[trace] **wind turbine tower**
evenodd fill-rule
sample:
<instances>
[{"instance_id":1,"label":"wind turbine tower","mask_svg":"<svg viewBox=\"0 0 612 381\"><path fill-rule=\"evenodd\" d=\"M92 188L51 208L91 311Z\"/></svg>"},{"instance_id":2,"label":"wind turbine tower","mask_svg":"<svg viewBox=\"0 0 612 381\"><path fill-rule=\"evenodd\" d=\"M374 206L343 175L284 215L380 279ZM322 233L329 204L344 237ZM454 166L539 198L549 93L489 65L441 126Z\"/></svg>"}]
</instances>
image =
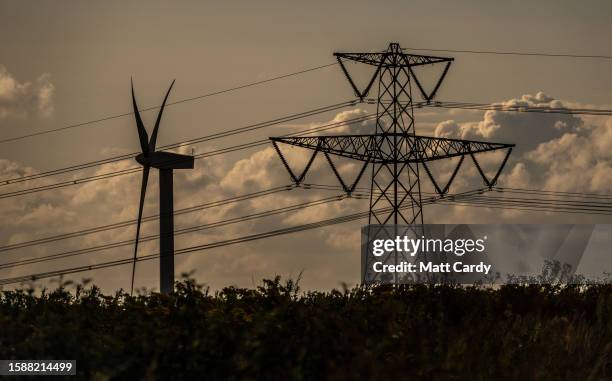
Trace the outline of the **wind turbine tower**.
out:
<instances>
[{"instance_id":1,"label":"wind turbine tower","mask_svg":"<svg viewBox=\"0 0 612 381\"><path fill-rule=\"evenodd\" d=\"M131 292L133 294L136 261L142 215L149 173L151 167L159 169L159 177L160 199L159 203L160 235L160 291L167 294L173 291L174 283L174 256L173 193L173 169L194 169L194 157L174 153L155 150L158 131L160 122L168 96L174 84L173 80L166 94L161 107L150 139L142 121L134 94L133 81L131 88L134 113L142 152L134 158L143 167L141 189L134 252L131 285Z\"/></svg>"}]
</instances>

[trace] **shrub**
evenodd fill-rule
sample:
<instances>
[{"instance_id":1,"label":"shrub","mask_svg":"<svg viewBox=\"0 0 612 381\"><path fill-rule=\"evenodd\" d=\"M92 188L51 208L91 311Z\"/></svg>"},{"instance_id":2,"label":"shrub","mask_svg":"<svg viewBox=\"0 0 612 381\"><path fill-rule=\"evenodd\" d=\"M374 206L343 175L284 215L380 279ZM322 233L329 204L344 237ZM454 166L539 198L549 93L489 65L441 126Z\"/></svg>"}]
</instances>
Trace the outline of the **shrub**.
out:
<instances>
[{"instance_id":1,"label":"shrub","mask_svg":"<svg viewBox=\"0 0 612 381\"><path fill-rule=\"evenodd\" d=\"M254 379L287 380L330 379L334 380L387 378L437 380L598 380L610 375L612 354L612 287L605 285L581 286L512 285L499 288L421 285L364 287L326 292L300 292L295 281L282 282L276 278L255 289L229 287L213 294L190 280L177 283L175 292L169 296L153 293L132 297L122 292L106 297L95 287L69 292L64 288L38 295L26 290L4 291L0 295L0 359L76 359L79 379L197 379L242 380Z\"/></svg>"}]
</instances>

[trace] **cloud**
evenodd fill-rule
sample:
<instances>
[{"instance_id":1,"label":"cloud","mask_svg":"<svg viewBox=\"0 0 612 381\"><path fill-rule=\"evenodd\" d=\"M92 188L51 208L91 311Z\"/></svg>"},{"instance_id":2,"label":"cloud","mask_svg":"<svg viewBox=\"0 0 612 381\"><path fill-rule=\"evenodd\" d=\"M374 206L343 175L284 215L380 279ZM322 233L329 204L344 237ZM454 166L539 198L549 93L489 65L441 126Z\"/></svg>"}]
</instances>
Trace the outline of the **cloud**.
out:
<instances>
[{"instance_id":1,"label":"cloud","mask_svg":"<svg viewBox=\"0 0 612 381\"><path fill-rule=\"evenodd\" d=\"M538 189L571 192L611 194L612 190L612 118L603 116L587 116L577 115L486 111L481 121L456 122L448 119L436 125L435 135L497 142L516 143L515 148L498 182L500 187ZM467 221L519 223L605 223L610 221L609 217L598 215L531 212L522 210L477 208L465 206L445 210L434 206L434 217L460 223ZM593 105L575 104L555 99L543 93L537 93L506 101L499 104L536 106L547 108L570 107L574 108L585 107L594 108ZM468 160L469 166L462 169L451 192L482 187L472 163ZM493 154L480 154L479 161L484 162L483 167L494 168L501 162L501 156L495 159ZM442 173L448 175L450 168L442 167ZM492 194L502 198L504 194Z\"/></svg>"},{"instance_id":2,"label":"cloud","mask_svg":"<svg viewBox=\"0 0 612 381\"><path fill-rule=\"evenodd\" d=\"M20 83L12 76L4 66L0 65L0 119L13 118L22 118L33 115L37 115L47 118L53 114L54 110L53 104L54 86L50 79L50 75L45 73L38 77L37 81Z\"/></svg>"},{"instance_id":3,"label":"cloud","mask_svg":"<svg viewBox=\"0 0 612 381\"><path fill-rule=\"evenodd\" d=\"M503 184L510 187L524 187L562 191L611 193L612 189L611 167L612 163L612 118L606 117L584 119L577 115L540 113L487 111L482 121L461 123L450 120L439 123L435 130L437 136L510 143L516 144L505 174L502 178ZM527 95L500 103L509 106L523 106L547 108L566 108L566 103L540 92L534 95Z\"/></svg>"},{"instance_id":4,"label":"cloud","mask_svg":"<svg viewBox=\"0 0 612 381\"><path fill-rule=\"evenodd\" d=\"M515 151L519 154L530 151L536 148L538 144L560 137L566 133L579 131L583 125L583 120L578 116L566 114L553 114L521 112L503 112L490 110L485 112L483 120L475 122L457 123L452 120L442 122L435 128L435 135L445 137L511 143L517 144ZM498 103L496 105L519 107L566 108L562 101L554 99L541 92L534 95L524 95L520 98Z\"/></svg>"},{"instance_id":5,"label":"cloud","mask_svg":"<svg viewBox=\"0 0 612 381\"><path fill-rule=\"evenodd\" d=\"M612 163L610 150L603 150L599 147L612 145L612 136L602 131L606 127L599 127L582 134L572 133L566 133L560 137L541 144L534 150L525 154L520 163L524 168L528 168L527 175L530 181L530 186L561 191L610 193L612 189ZM507 181L523 182L519 177L508 177Z\"/></svg>"},{"instance_id":6,"label":"cloud","mask_svg":"<svg viewBox=\"0 0 612 381\"><path fill-rule=\"evenodd\" d=\"M436 135L515 143L517 147L500 181L503 186L585 192L612 193L612 118L582 118L578 116L554 114L504 113L490 111L481 116L467 112L474 120L467 122L443 121L436 126ZM359 274L359 228L365 221L357 222L204 251L177 257L176 274L194 269L197 279L216 288L232 284L250 286L264 277L294 275L305 269L302 285L306 288L337 288L341 282L357 282ZM132 219L136 217L141 174L135 174L63 188L56 191L35 193L27 196L0 200L4 223L0 225L0 245ZM291 181L273 147L267 146L258 150L248 151L238 158L219 155L196 161L195 169L175 171L175 210L287 184ZM323 220L367 210L368 200L349 199L222 227L177 236L175 242L177 249ZM339 191L293 189L266 196L176 216L175 229L207 224L336 195ZM425 209L425 220L442 223L537 222L529 212L444 205ZM2 254L12 259L48 254L134 238L134 227L129 227ZM126 247L0 272L1 277L131 257L133 248ZM129 286L130 266L122 266L93 274L94 281L108 291ZM305 183L339 185L324 156L319 154L306 178ZM503 104L537 105L541 107L562 107L567 103L540 93L507 101ZM157 262L138 263L137 286L157 287ZM34 169L6 160L0 160L0 178L5 179L35 173ZM157 170L151 171L144 216L157 213L158 204ZM283 151L294 171L299 173L312 151L296 148ZM458 187L471 187L479 177L468 158L456 180ZM333 158L339 170L349 182L361 168L355 162ZM372 133L375 124L371 121L332 131L328 133ZM88 176L134 167L132 160L100 166ZM576 222L575 216L537 214L541 221ZM364 114L361 110L338 113L330 122L346 120ZM158 242L152 241L140 245L140 255L158 252ZM142 236L158 233L157 221L143 224ZM59 180L42 179L20 185L31 187ZM491 167L502 158L493 155L482 160ZM441 163L437 170L444 174L452 170L450 163ZM303 130L314 125L288 126L289 131ZM369 187L369 170L358 186ZM198 147L198 152L213 151L216 147ZM6 191L19 189L19 185L5 186ZM77 274L72 277L77 280L91 274ZM180 152L189 153L191 147L184 146ZM424 183L430 180L423 176Z\"/></svg>"}]
</instances>

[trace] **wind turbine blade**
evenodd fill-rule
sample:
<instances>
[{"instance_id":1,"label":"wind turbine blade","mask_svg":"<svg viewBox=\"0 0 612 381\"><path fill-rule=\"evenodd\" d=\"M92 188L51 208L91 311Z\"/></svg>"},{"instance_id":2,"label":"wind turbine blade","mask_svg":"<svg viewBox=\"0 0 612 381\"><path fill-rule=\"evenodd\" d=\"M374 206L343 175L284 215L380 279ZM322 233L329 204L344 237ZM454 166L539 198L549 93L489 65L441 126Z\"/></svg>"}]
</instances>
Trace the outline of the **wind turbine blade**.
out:
<instances>
[{"instance_id":1,"label":"wind turbine blade","mask_svg":"<svg viewBox=\"0 0 612 381\"><path fill-rule=\"evenodd\" d=\"M140 115L136 101L135 97L133 84L133 80L131 78L131 88L133 105L134 113L136 121L139 137L141 147L142 151L145 155L149 153L148 144L148 135L145 128Z\"/></svg>"},{"instance_id":2,"label":"wind turbine blade","mask_svg":"<svg viewBox=\"0 0 612 381\"><path fill-rule=\"evenodd\" d=\"M175 80L173 80L166 94L162 104L159 112L157 118L151 137L149 144L149 148L150 152L154 152L155 151L157 135L160 122L164 108L170 92L175 82Z\"/></svg>"},{"instance_id":3,"label":"wind turbine blade","mask_svg":"<svg viewBox=\"0 0 612 381\"><path fill-rule=\"evenodd\" d=\"M150 168L149 166L143 166L143 172L140 197L139 208L137 223L136 236L134 250L133 262L131 284L131 290L130 295L134 294L133 293L135 274L136 261L140 231L140 228L142 216L145 197L148 179Z\"/></svg>"}]
</instances>

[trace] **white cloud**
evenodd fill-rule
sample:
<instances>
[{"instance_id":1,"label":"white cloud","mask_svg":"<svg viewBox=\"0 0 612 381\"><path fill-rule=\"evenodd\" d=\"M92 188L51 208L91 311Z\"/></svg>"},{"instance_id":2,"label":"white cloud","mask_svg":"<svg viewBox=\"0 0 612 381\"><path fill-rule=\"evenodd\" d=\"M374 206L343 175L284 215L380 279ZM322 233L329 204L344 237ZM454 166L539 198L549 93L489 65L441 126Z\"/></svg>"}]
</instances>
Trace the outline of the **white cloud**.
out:
<instances>
[{"instance_id":1,"label":"white cloud","mask_svg":"<svg viewBox=\"0 0 612 381\"><path fill-rule=\"evenodd\" d=\"M505 187L608 194L612 193L612 118L561 114L527 113L486 111L482 120L459 123L451 119L437 124L435 135L516 144L511 156L497 185ZM472 208L453 208L452 220L458 222L473 220L484 222L504 221L509 223L564 222L602 222L609 221L606 216L525 212L520 210ZM580 105L554 99L542 93L538 93L500 103L506 105L518 105L550 108L569 107L573 108L582 107L594 108L593 105ZM455 187L452 191L481 186L472 164L469 160L468 168L463 169L457 179L459 187ZM489 158L479 155L484 167L494 168L501 160L488 153ZM450 217L446 210L438 210L440 215ZM447 174L450 169L444 168Z\"/></svg>"},{"instance_id":2,"label":"white cloud","mask_svg":"<svg viewBox=\"0 0 612 381\"><path fill-rule=\"evenodd\" d=\"M487 111L482 121L462 123L457 123L451 120L439 123L435 130L437 136L441 136L517 144L507 167L506 175L502 177L504 185L511 187L525 187L563 191L612 193L612 178L610 172L612 153L612 118L589 118L587 122L578 115ZM551 108L569 107L564 103L540 92L535 95L524 95L520 98L499 103L503 105Z\"/></svg>"},{"instance_id":3,"label":"white cloud","mask_svg":"<svg viewBox=\"0 0 612 381\"><path fill-rule=\"evenodd\" d=\"M51 116L54 111L53 103L54 87L50 80L50 75L46 73L39 76L37 80L33 82L18 82L4 66L0 65L0 119L11 118L23 118L34 114L46 118Z\"/></svg>"},{"instance_id":4,"label":"white cloud","mask_svg":"<svg viewBox=\"0 0 612 381\"><path fill-rule=\"evenodd\" d=\"M436 128L435 132L436 136L510 143L517 144L515 152L519 154L535 149L538 144L560 137L565 133L579 131L583 125L583 120L578 116L566 114L523 112L513 112L485 111L483 120L458 124L451 120L440 123ZM524 95L520 98L497 103L502 106L554 108L561 108L566 107L564 103L540 92L535 95Z\"/></svg>"},{"instance_id":5,"label":"white cloud","mask_svg":"<svg viewBox=\"0 0 612 381\"><path fill-rule=\"evenodd\" d=\"M501 181L504 186L587 192L612 193L612 119L584 119L578 116L553 114L485 112L483 120L461 123L447 121L437 124L437 135L515 143L517 147ZM177 258L177 273L195 269L198 280L216 287L232 284L248 286L264 277L294 275L305 269L302 285L306 288L335 288L342 282L356 282L359 274L359 227L364 221L354 223L200 252ZM141 175L135 174L64 188L58 191L35 193L28 196L0 200L4 223L0 227L0 245L136 218ZM228 156L215 156L196 161L195 170L175 171L175 209L186 207L287 184L290 179L272 147L268 146L236 159L228 160ZM368 200L348 200L239 224L177 236L176 247L187 247L368 210ZM340 192L296 189L246 201L177 216L175 223L177 229L255 213L333 195ZM425 210L426 221L447 222L535 222L524 211L442 206ZM115 241L133 239L134 229L130 227L54 244L6 253L12 258L47 254ZM131 245L123 248L0 273L2 277L127 257L131 256ZM306 179L307 183L338 184L323 155L318 155ZM124 266L105 273L113 276L94 276L94 281L108 290L129 285L130 268ZM521 97L504 103L559 107L566 104L540 93ZM156 214L158 201L157 172L152 170L145 207L145 215ZM10 178L33 173L33 169L5 160L0 160L0 178ZM139 264L137 284L156 288L156 263ZM460 186L469 187L478 176L469 158L456 180ZM310 152L295 148L286 157L298 173ZM95 174L132 167L134 162L127 161L98 167ZM340 133L372 133L373 122L340 130ZM349 180L360 166L334 159ZM157 253L157 241L142 244L139 253ZM362 111L339 113L332 121L346 120L360 115ZM143 224L143 236L157 233L157 222ZM46 179L22 184L29 187L56 180ZM442 163L438 170L445 173L453 169L450 163ZM492 155L485 163L492 166L500 158ZM369 186L369 170L359 186ZM565 215L554 215L554 222L562 221ZM198 152L210 151L215 147L199 148ZM299 131L310 126L291 126ZM189 147L181 147L182 152L189 152ZM75 280L87 275L77 274ZM422 182L430 182L424 175Z\"/></svg>"}]
</instances>

